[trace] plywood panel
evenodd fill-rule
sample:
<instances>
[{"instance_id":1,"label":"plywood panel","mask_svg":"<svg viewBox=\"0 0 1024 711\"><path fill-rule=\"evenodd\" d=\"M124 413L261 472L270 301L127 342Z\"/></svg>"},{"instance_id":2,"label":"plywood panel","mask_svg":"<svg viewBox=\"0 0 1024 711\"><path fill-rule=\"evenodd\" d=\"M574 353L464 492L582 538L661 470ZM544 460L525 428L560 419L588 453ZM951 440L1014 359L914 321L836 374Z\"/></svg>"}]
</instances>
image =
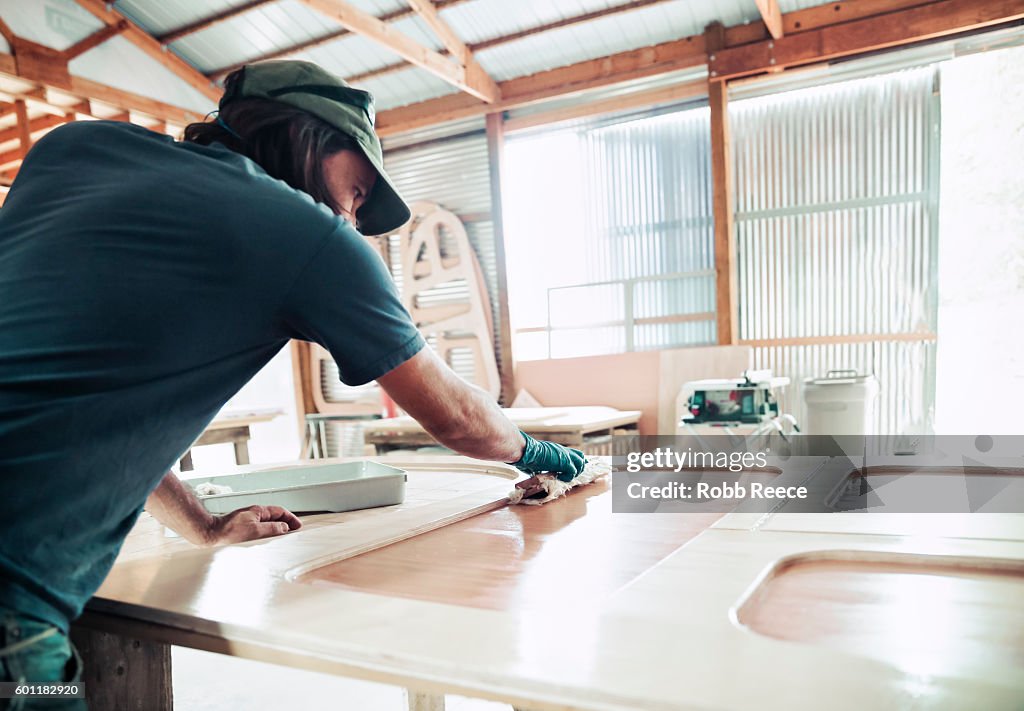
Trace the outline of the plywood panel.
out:
<instances>
[{"instance_id":1,"label":"plywood panel","mask_svg":"<svg viewBox=\"0 0 1024 711\"><path fill-rule=\"evenodd\" d=\"M920 672L951 671L955 660L969 659L972 664L999 663L1024 668L1024 566L1017 561L1008 567L987 566L981 561L935 564L925 556L911 556L887 561L807 559L784 567L764 582L739 612L739 622L769 637L826 647L899 664L917 666Z\"/></svg>"},{"instance_id":2,"label":"plywood panel","mask_svg":"<svg viewBox=\"0 0 1024 711\"><path fill-rule=\"evenodd\" d=\"M723 513L677 514L617 514L612 512L610 483L602 480L582 489L577 489L555 505L509 507L481 515L412 539L310 572L298 582L342 587L350 590L493 610L546 611L569 595L580 599L575 605L598 604L655 565L719 519Z\"/></svg>"}]
</instances>

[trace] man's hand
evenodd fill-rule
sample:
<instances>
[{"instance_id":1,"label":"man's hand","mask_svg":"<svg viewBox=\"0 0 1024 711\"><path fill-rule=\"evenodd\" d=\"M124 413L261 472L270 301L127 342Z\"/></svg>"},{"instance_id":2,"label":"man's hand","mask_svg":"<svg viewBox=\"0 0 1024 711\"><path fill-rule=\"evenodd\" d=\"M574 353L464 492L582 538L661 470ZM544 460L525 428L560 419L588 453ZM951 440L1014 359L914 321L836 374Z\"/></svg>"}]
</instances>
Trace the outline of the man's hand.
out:
<instances>
[{"instance_id":1,"label":"man's hand","mask_svg":"<svg viewBox=\"0 0 1024 711\"><path fill-rule=\"evenodd\" d=\"M255 505L213 518L207 530L205 544L210 546L237 543L280 535L301 528L301 521L292 513L278 506L265 506Z\"/></svg>"},{"instance_id":2,"label":"man's hand","mask_svg":"<svg viewBox=\"0 0 1024 711\"><path fill-rule=\"evenodd\" d=\"M522 436L525 442L522 458L512 464L521 471L528 474L550 473L555 474L560 481L568 482L583 472L586 462L586 458L582 451L551 442L537 440L524 432Z\"/></svg>"},{"instance_id":3,"label":"man's hand","mask_svg":"<svg viewBox=\"0 0 1024 711\"><path fill-rule=\"evenodd\" d=\"M183 484L173 473L168 472L147 500L145 508L155 519L197 546L209 546L236 543L279 535L301 528L301 522L294 514L278 506L251 506L219 517L210 514L187 485Z\"/></svg>"}]
</instances>

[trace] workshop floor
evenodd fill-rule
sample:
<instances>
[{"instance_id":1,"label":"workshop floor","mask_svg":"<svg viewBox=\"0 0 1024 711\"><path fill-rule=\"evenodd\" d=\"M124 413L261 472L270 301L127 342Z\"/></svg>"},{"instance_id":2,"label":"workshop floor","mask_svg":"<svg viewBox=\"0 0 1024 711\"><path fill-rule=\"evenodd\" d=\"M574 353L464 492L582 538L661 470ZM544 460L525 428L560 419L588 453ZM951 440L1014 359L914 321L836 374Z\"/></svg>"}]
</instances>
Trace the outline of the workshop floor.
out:
<instances>
[{"instance_id":1,"label":"workshop floor","mask_svg":"<svg viewBox=\"0 0 1024 711\"><path fill-rule=\"evenodd\" d=\"M404 691L397 687L300 670L184 648L174 647L172 661L175 711L221 711L234 708L244 708L248 711L280 711L283 707L296 711L342 709L358 709L362 711L407 711ZM446 699L446 711L510 711L510 705L449 695Z\"/></svg>"}]
</instances>

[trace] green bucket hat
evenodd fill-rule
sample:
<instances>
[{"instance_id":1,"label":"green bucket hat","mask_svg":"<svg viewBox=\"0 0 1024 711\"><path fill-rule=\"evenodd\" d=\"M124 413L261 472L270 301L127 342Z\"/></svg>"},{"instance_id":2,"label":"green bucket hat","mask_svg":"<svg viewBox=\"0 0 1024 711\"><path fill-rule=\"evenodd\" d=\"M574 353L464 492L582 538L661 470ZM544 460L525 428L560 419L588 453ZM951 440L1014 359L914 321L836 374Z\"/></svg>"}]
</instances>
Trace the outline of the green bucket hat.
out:
<instances>
[{"instance_id":1,"label":"green bucket hat","mask_svg":"<svg viewBox=\"0 0 1024 711\"><path fill-rule=\"evenodd\" d=\"M245 65L240 77L222 97L219 103L220 109L237 98L259 98L279 101L311 113L354 139L378 173L378 179L368 198L357 214L362 232L368 235L384 234L395 230L410 219L410 210L384 170L381 144L374 130L375 115L372 95L368 92L350 87L341 79L311 62L292 60L276 60Z\"/></svg>"}]
</instances>

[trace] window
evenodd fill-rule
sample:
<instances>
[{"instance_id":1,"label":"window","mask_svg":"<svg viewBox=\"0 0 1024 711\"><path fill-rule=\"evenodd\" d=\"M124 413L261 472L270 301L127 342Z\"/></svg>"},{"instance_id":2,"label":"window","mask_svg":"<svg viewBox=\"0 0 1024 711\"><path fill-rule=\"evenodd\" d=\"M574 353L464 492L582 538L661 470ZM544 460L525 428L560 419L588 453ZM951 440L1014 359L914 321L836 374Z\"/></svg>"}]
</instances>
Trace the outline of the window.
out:
<instances>
[{"instance_id":1,"label":"window","mask_svg":"<svg viewBox=\"0 0 1024 711\"><path fill-rule=\"evenodd\" d=\"M611 122L597 122L507 139L504 191L510 306L516 358L520 359L576 356L713 343L715 339L713 227L711 212L709 117L706 107Z\"/></svg>"}]
</instances>

